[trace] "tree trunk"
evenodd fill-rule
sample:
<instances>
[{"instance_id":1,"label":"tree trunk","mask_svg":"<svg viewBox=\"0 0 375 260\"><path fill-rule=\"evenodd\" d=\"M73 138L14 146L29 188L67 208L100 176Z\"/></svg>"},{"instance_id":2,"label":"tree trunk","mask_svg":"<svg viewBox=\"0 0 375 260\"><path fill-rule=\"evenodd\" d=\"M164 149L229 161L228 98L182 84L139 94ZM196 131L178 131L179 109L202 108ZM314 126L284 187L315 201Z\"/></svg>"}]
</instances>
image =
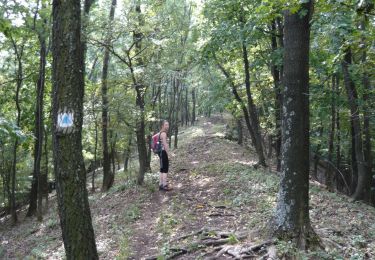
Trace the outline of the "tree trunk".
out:
<instances>
[{"instance_id":1,"label":"tree trunk","mask_svg":"<svg viewBox=\"0 0 375 260\"><path fill-rule=\"evenodd\" d=\"M111 161L108 142L108 129L109 125L108 110L109 106L107 93L108 91L108 70L110 57L110 53L108 48L106 47L104 55L102 75L102 129L103 163L103 176L102 191L108 191L112 186L114 182L114 173L111 169ZM110 10L108 26L109 32L107 36L106 42L107 46L110 42L112 37L111 30L112 23L114 19L116 5L117 0L112 0Z\"/></svg>"},{"instance_id":2,"label":"tree trunk","mask_svg":"<svg viewBox=\"0 0 375 260\"><path fill-rule=\"evenodd\" d=\"M315 235L310 224L309 211L309 141L309 56L310 28L309 24L313 5L311 1L302 5L302 11L293 14L287 11L284 16L285 20L284 35L284 73L283 108L282 125L282 155L281 168L282 176L276 209L271 228L272 233L279 238L286 240L292 240L299 249L308 249L314 242ZM307 10L305 14L301 13Z\"/></svg>"},{"instance_id":3,"label":"tree trunk","mask_svg":"<svg viewBox=\"0 0 375 260\"><path fill-rule=\"evenodd\" d=\"M237 124L238 138L238 143L239 145L243 145L243 133L242 124L242 120L243 119L239 118L237 119L236 120Z\"/></svg>"},{"instance_id":4,"label":"tree trunk","mask_svg":"<svg viewBox=\"0 0 375 260\"><path fill-rule=\"evenodd\" d=\"M128 143L125 150L124 167L124 171L127 171L129 166L129 161L131 153L132 137L130 136L128 140Z\"/></svg>"},{"instance_id":5,"label":"tree trunk","mask_svg":"<svg viewBox=\"0 0 375 260\"><path fill-rule=\"evenodd\" d=\"M177 93L177 104L175 112L175 116L174 121L175 121L174 126L174 149L177 149L178 147L178 137L179 125L178 116L179 112L183 113L180 109L182 106L182 99L181 88L180 83L181 85L181 80L179 80L178 83L176 91ZM183 121L182 122L183 124Z\"/></svg>"},{"instance_id":6,"label":"tree trunk","mask_svg":"<svg viewBox=\"0 0 375 260\"><path fill-rule=\"evenodd\" d=\"M281 72L276 63L274 61L272 64L271 70L274 81L275 101L275 128L276 132L275 137L275 146L277 165L277 171L279 172L281 169L281 121L282 109L281 76ZM271 43L273 52L277 51L279 47L276 34L277 34L277 27L276 20L273 20L271 26L272 32ZM283 36L278 36L281 37Z\"/></svg>"},{"instance_id":7,"label":"tree trunk","mask_svg":"<svg viewBox=\"0 0 375 260\"><path fill-rule=\"evenodd\" d=\"M97 160L98 136L98 124L96 116L95 117L95 136L94 153L94 166L92 176L92 186L91 188L92 192L95 192L95 177L97 166ZM95 113L95 111L92 112Z\"/></svg>"},{"instance_id":8,"label":"tree trunk","mask_svg":"<svg viewBox=\"0 0 375 260\"><path fill-rule=\"evenodd\" d=\"M49 165L48 158L48 142L47 127L44 127L44 135L45 139L44 144L44 175L46 176L47 184L48 186L48 175L49 171L48 166ZM48 208L48 192L46 195L46 208Z\"/></svg>"},{"instance_id":9,"label":"tree trunk","mask_svg":"<svg viewBox=\"0 0 375 260\"><path fill-rule=\"evenodd\" d=\"M191 124L192 125L194 126L196 119L196 97L195 88L193 88L191 93L192 95L192 109Z\"/></svg>"},{"instance_id":10,"label":"tree trunk","mask_svg":"<svg viewBox=\"0 0 375 260\"><path fill-rule=\"evenodd\" d=\"M132 65L130 59L131 71L133 79L133 83L136 91L136 105L138 109L138 115L136 125L136 132L138 153L139 165L139 170L137 180L138 185L142 185L144 181L144 176L146 172L150 167L147 156L147 149L145 137L145 129L146 125L145 120L145 100L146 88L141 79L136 79ZM133 33L133 39L135 43L135 48L137 53L140 53L142 49L142 41L143 35L140 31L141 27L144 23L142 16L141 9L141 5L139 0L137 0L136 3L135 10L138 20L138 26L137 30ZM138 68L143 66L143 59L139 54L135 60L135 64Z\"/></svg>"},{"instance_id":11,"label":"tree trunk","mask_svg":"<svg viewBox=\"0 0 375 260\"><path fill-rule=\"evenodd\" d=\"M188 88L186 85L185 90L185 126L188 126L189 120L189 102L188 95L189 97L188 92Z\"/></svg>"},{"instance_id":12,"label":"tree trunk","mask_svg":"<svg viewBox=\"0 0 375 260\"><path fill-rule=\"evenodd\" d=\"M257 110L252 97L250 81L250 69L248 57L248 52L245 43L242 43L242 50L244 66L245 78L245 82L247 98L248 107L248 111L250 118L250 126L252 129L253 134L251 135L253 144L256 150L258 157L258 164L263 165L261 166L266 166L266 160L264 154L262 142L262 138L260 130L259 120Z\"/></svg>"},{"instance_id":13,"label":"tree trunk","mask_svg":"<svg viewBox=\"0 0 375 260\"><path fill-rule=\"evenodd\" d=\"M334 139L335 135L336 111L336 106L335 102L336 98L335 96L336 90L336 75L332 76L331 107L331 126L329 134L328 149L328 161L331 162L333 161ZM329 167L326 172L326 181L325 183L329 191L333 192L334 171L333 166L329 163Z\"/></svg>"},{"instance_id":14,"label":"tree trunk","mask_svg":"<svg viewBox=\"0 0 375 260\"><path fill-rule=\"evenodd\" d=\"M45 39L43 35L40 35L40 62L39 77L37 85L37 100L35 116L35 133L36 139L35 143L34 166L34 175L37 176L42 176L40 168L43 146L44 121L43 114L43 110L45 78L45 72L47 51ZM41 183L38 177L37 177L38 183L38 215L38 220L42 222L42 192L43 188L42 185L46 183ZM47 176L45 176L45 180L47 181ZM45 20L45 25L47 22Z\"/></svg>"},{"instance_id":15,"label":"tree trunk","mask_svg":"<svg viewBox=\"0 0 375 260\"><path fill-rule=\"evenodd\" d=\"M362 78L362 82L364 90L363 89L364 115L364 159L366 163L367 172L366 177L367 175L368 184L366 188L369 191L364 195L367 202L372 202L371 193L372 171L372 156L371 151L372 147L371 142L371 124L370 119L371 115L371 111L373 111L373 100L370 96L372 92L369 76L365 68ZM367 58L367 48L366 39L363 37L362 42L363 46L362 61L363 66L366 66ZM365 36L366 31L366 27L368 24L368 17L365 14L362 19L363 19L361 25L361 29ZM373 9L373 7L370 8Z\"/></svg>"},{"instance_id":16,"label":"tree trunk","mask_svg":"<svg viewBox=\"0 0 375 260\"><path fill-rule=\"evenodd\" d=\"M320 157L321 143L319 143L316 148L314 155L313 159L314 157L313 174L313 178L316 180L318 180L318 167L320 159ZM319 137L322 137L324 132L323 124L322 120L318 129L319 133Z\"/></svg>"},{"instance_id":17,"label":"tree trunk","mask_svg":"<svg viewBox=\"0 0 375 260\"><path fill-rule=\"evenodd\" d=\"M340 130L341 132L340 119L340 108L341 107L337 106L336 111L336 118L335 116L336 122L336 164L336 168L339 169L340 169L341 161L341 135ZM339 99L340 97L340 82L339 77L340 76L336 75L336 98Z\"/></svg>"},{"instance_id":18,"label":"tree trunk","mask_svg":"<svg viewBox=\"0 0 375 260\"><path fill-rule=\"evenodd\" d=\"M13 46L16 56L17 64L16 87L15 99L17 115L16 124L18 128L20 127L21 117L20 97L20 93L23 82L23 67L22 60L24 45L19 48L16 44L12 37ZM10 205L10 210L12 222L14 225L18 222L16 203L16 199L15 195L16 189L16 181L17 159L17 151L19 143L18 140L16 136L13 149L13 159L11 175L11 182Z\"/></svg>"},{"instance_id":19,"label":"tree trunk","mask_svg":"<svg viewBox=\"0 0 375 260\"><path fill-rule=\"evenodd\" d=\"M52 32L53 46L52 50L53 58L52 70L53 96L52 102L54 169L56 180L58 207L63 240L67 259L98 259L93 230L86 186L86 173L82 151L82 132L84 85L84 62L83 45L81 41L81 5L79 0L53 0L53 28Z\"/></svg>"},{"instance_id":20,"label":"tree trunk","mask_svg":"<svg viewBox=\"0 0 375 260\"><path fill-rule=\"evenodd\" d=\"M359 109L358 102L358 96L356 88L354 82L351 78L349 68L352 62L352 58L351 49L347 48L345 51L345 55L344 60L342 63L342 67L344 78L344 82L349 102L351 116L350 117L351 122L352 126L352 135L354 138L354 145L352 148L355 155L356 160L356 164L358 172L357 186L353 195L353 199L358 200L365 199L366 194L369 194L370 190L370 181L371 176L368 176L367 170L365 164L363 149L363 144L361 126Z\"/></svg>"}]
</instances>

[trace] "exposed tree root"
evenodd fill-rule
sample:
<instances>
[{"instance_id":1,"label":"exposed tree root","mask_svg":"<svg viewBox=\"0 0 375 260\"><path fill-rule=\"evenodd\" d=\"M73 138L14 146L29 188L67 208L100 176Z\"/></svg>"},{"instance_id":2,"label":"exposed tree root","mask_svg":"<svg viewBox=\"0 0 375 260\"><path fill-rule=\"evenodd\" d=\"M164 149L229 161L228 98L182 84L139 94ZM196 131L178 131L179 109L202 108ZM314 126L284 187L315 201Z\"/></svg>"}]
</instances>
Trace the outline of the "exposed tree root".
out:
<instances>
[{"instance_id":1,"label":"exposed tree root","mask_svg":"<svg viewBox=\"0 0 375 260\"><path fill-rule=\"evenodd\" d=\"M223 256L234 259L250 259L258 258L271 260L276 258L276 248L272 245L276 244L274 240L268 240L254 245L240 245L239 242L244 240L248 237L247 233L220 232L215 230L201 229L201 230L185 235L178 237L172 241L180 243L184 239L195 237L196 239L191 243L187 245L179 247L179 246L169 249L168 255L163 257L166 259L174 259L180 256L198 251L204 249L211 249L203 255L204 259L216 259ZM158 259L158 255L148 258L146 260L154 260Z\"/></svg>"}]
</instances>

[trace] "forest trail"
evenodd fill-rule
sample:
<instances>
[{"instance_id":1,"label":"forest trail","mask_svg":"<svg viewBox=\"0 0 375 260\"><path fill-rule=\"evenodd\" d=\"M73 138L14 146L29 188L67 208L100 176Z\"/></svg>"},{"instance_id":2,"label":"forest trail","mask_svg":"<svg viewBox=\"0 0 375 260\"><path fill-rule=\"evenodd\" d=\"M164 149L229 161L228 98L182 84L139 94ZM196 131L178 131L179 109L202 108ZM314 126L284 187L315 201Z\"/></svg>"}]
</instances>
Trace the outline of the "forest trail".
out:
<instances>
[{"instance_id":1,"label":"forest trail","mask_svg":"<svg viewBox=\"0 0 375 260\"><path fill-rule=\"evenodd\" d=\"M153 159L153 172L146 175L144 187L137 187L122 170L117 173L114 187L107 193L97 192L88 194L100 259L182 259L231 259L242 250L253 248L252 256L262 258L268 251L261 247L255 248L266 240L258 231L264 227L272 214L278 189L279 176L266 169L255 169L251 166L256 163L255 153L224 138L226 119L216 115L210 119L200 118L196 126L181 129L179 137L179 146L171 160L170 182L174 189L170 192L158 192L158 160L156 155ZM310 214L313 227L322 239L328 253L319 252L318 259L333 257L364 259L375 259L375 209L360 203L351 203L347 197L325 191L323 187L313 184L311 188ZM58 218L56 201L53 196L43 222L21 217L21 223L15 228L10 227L9 220L0 219L0 259L22 259L26 257L48 259L63 259L64 252ZM280 244L276 247L281 253L288 248L289 244ZM96 187L100 187L102 175L98 174ZM219 252L221 248L226 249L227 253Z\"/></svg>"},{"instance_id":2,"label":"forest trail","mask_svg":"<svg viewBox=\"0 0 375 260\"><path fill-rule=\"evenodd\" d=\"M197 126L184 130L179 138L181 148L175 151L175 156L171 158L171 168L170 181L174 189L170 192L155 192L148 203L142 208L141 219L135 223L132 245L134 249L132 256L136 259L158 255L161 247L170 256L182 251L177 249L190 250L188 258L194 259L203 253L196 254L191 246L193 236L181 240L181 236L196 232L200 233L204 230L226 232L241 232L246 230L247 223L240 213L241 209L230 204L226 199L226 194L235 192L234 188L227 184L228 179L217 173L217 169L223 169L231 163L237 163L249 166L257 161L252 161L253 156L246 149L224 139L224 118L214 117L210 119L202 119ZM244 211L245 215L251 212ZM190 241L183 240L190 239Z\"/></svg>"}]
</instances>

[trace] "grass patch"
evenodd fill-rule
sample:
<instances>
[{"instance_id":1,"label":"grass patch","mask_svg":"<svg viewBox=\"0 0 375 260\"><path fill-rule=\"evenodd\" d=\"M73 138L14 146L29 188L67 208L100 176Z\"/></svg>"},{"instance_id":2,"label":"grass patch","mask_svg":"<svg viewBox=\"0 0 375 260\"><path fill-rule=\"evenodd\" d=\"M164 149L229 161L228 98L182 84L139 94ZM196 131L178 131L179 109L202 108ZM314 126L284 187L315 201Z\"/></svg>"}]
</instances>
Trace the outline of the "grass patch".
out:
<instances>
[{"instance_id":1,"label":"grass patch","mask_svg":"<svg viewBox=\"0 0 375 260\"><path fill-rule=\"evenodd\" d=\"M117 257L116 256L116 260L129 259L131 256L131 246L130 239L132 236L132 231L130 230L126 230L123 234L121 239L120 242L119 253Z\"/></svg>"},{"instance_id":2,"label":"grass patch","mask_svg":"<svg viewBox=\"0 0 375 260\"><path fill-rule=\"evenodd\" d=\"M127 223L132 223L139 219L140 219L141 215L141 210L138 204L137 203L135 204L130 204L124 211L124 218Z\"/></svg>"}]
</instances>

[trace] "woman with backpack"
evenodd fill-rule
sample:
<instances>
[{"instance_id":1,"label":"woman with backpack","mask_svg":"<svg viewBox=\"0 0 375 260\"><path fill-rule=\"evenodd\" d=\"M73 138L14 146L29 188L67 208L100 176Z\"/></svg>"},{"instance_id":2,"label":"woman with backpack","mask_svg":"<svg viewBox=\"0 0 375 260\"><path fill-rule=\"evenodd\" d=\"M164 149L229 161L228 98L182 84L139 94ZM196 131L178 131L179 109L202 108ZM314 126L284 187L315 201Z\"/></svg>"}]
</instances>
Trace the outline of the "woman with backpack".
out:
<instances>
[{"instance_id":1,"label":"woman with backpack","mask_svg":"<svg viewBox=\"0 0 375 260\"><path fill-rule=\"evenodd\" d=\"M160 159L160 173L159 190L162 191L169 191L173 189L168 185L167 179L167 175L169 170L169 157L168 159L169 151L169 146L167 140L168 136L167 135L169 128L169 122L165 120L163 120L162 119L160 128L161 128L159 133L155 134L152 138L153 139L152 146L154 153L158 154L158 155Z\"/></svg>"}]
</instances>

